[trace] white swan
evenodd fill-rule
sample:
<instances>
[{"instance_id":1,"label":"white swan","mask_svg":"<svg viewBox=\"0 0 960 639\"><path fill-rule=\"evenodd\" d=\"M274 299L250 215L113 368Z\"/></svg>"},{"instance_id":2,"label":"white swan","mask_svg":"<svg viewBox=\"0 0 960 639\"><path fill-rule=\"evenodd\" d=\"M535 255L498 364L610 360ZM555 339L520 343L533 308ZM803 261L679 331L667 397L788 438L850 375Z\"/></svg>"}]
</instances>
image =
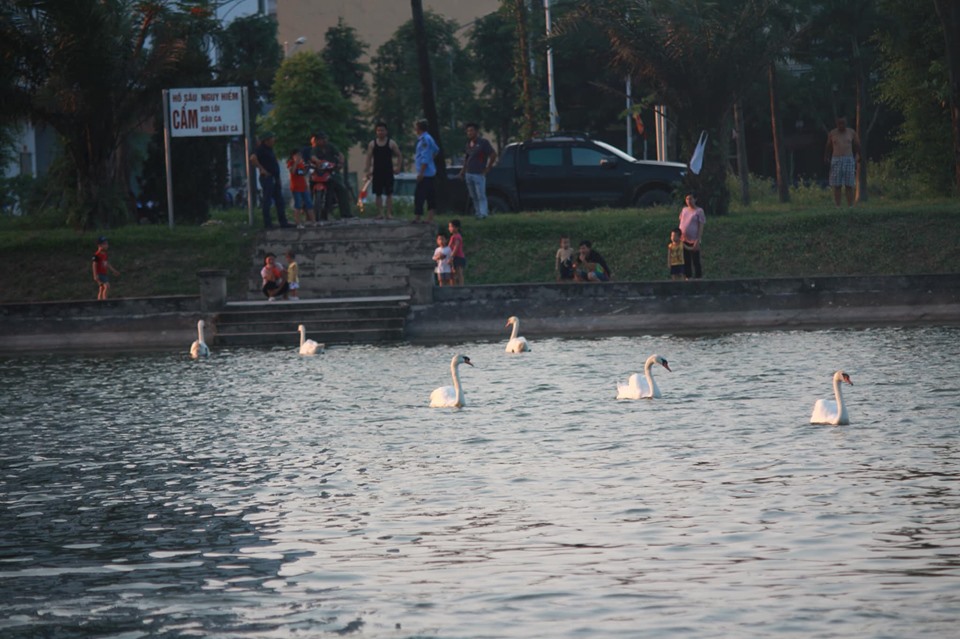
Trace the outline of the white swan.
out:
<instances>
[{"instance_id":1,"label":"white swan","mask_svg":"<svg viewBox=\"0 0 960 639\"><path fill-rule=\"evenodd\" d=\"M506 352L511 353L529 352L530 350L527 340L523 337L518 337L519 327L519 320L517 316L512 316L507 320L506 327L513 325L511 336L506 346Z\"/></svg>"},{"instance_id":2,"label":"white swan","mask_svg":"<svg viewBox=\"0 0 960 639\"><path fill-rule=\"evenodd\" d=\"M660 364L669 371L672 372L666 359L661 356L654 354L647 358L644 367L644 378L641 378L639 374L635 373L629 377L627 385L617 385L618 390L617 399L654 399L661 398L661 393L655 381L652 376L651 369L654 364Z\"/></svg>"},{"instance_id":3,"label":"white swan","mask_svg":"<svg viewBox=\"0 0 960 639\"><path fill-rule=\"evenodd\" d=\"M203 357L207 357L210 355L210 351L204 340L204 332L205 324L204 320L199 320L197 325L198 333L198 339L193 342L190 348L190 352L191 358L196 359Z\"/></svg>"},{"instance_id":4,"label":"white swan","mask_svg":"<svg viewBox=\"0 0 960 639\"><path fill-rule=\"evenodd\" d=\"M849 424L848 414L844 403L841 388L841 382L853 385L848 374L841 370L835 372L833 376L833 387L835 400L821 399L816 401L809 423L816 424L844 425Z\"/></svg>"},{"instance_id":5,"label":"white swan","mask_svg":"<svg viewBox=\"0 0 960 639\"><path fill-rule=\"evenodd\" d=\"M299 355L310 356L323 352L324 345L311 339L306 339L305 330L305 326L302 324L298 325L300 337Z\"/></svg>"},{"instance_id":6,"label":"white swan","mask_svg":"<svg viewBox=\"0 0 960 639\"><path fill-rule=\"evenodd\" d=\"M469 357L459 354L452 358L450 366L453 383L453 386L446 386L435 389L430 396L430 407L462 407L466 405L460 382L459 373L459 365L463 363L473 366Z\"/></svg>"}]
</instances>

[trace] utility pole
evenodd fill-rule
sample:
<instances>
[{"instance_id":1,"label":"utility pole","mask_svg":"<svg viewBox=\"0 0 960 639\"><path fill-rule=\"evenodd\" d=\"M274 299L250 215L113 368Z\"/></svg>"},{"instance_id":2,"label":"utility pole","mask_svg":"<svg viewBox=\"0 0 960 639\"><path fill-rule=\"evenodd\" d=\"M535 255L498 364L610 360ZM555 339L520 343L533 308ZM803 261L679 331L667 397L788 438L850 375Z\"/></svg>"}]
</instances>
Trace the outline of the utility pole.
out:
<instances>
[{"instance_id":1,"label":"utility pole","mask_svg":"<svg viewBox=\"0 0 960 639\"><path fill-rule=\"evenodd\" d=\"M552 29L551 25L550 4L550 0L544 0L545 17L546 27L546 36L548 41L547 54L547 74L548 84L549 106L550 132L554 132L558 130L558 116L555 99L554 74L552 45L549 43Z\"/></svg>"}]
</instances>

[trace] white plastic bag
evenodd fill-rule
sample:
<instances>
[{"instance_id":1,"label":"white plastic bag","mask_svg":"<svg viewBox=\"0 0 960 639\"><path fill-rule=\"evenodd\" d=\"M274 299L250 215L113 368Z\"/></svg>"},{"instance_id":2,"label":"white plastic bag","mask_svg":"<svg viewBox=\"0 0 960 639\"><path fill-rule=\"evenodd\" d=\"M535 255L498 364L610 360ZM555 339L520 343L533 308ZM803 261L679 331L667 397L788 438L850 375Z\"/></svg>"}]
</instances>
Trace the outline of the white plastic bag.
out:
<instances>
[{"instance_id":1,"label":"white plastic bag","mask_svg":"<svg viewBox=\"0 0 960 639\"><path fill-rule=\"evenodd\" d=\"M699 140L689 163L689 168L693 174L698 175L702 169L703 157L708 136L705 130L701 132Z\"/></svg>"}]
</instances>

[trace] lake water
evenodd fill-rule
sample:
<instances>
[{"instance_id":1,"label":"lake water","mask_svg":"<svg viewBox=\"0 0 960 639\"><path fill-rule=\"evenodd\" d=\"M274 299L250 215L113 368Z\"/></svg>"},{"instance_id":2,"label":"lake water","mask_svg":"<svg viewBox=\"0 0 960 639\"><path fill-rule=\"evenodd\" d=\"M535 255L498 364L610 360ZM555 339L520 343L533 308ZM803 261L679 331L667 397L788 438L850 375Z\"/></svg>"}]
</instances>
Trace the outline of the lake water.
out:
<instances>
[{"instance_id":1,"label":"lake water","mask_svg":"<svg viewBox=\"0 0 960 639\"><path fill-rule=\"evenodd\" d=\"M219 350L207 361L191 362L184 352L125 356L42 356L0 360L0 637L365 637L509 638L956 637L960 609L960 328L754 333L692 338L658 337L535 341L526 355L506 355L501 342L452 346L342 347L305 359L290 350ZM616 387L654 352L667 358L673 371L654 370L664 398L653 401L615 401ZM837 427L808 424L814 400L832 396L831 375L842 367L855 385L843 387L852 424ZM431 389L450 383L449 359L465 352L477 366L461 370L468 406L461 410L427 408Z\"/></svg>"}]
</instances>

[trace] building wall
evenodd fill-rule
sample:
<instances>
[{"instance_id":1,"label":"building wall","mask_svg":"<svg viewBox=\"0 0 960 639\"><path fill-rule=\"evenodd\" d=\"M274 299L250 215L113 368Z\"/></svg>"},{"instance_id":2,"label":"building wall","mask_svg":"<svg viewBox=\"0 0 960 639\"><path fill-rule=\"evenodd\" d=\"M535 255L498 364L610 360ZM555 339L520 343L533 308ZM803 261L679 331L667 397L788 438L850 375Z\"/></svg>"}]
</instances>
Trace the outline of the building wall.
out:
<instances>
[{"instance_id":1,"label":"building wall","mask_svg":"<svg viewBox=\"0 0 960 639\"><path fill-rule=\"evenodd\" d=\"M278 0L276 4L279 27L279 38L282 45L285 41L291 47L300 36L307 38L301 48L317 51L323 50L325 42L324 37L327 30L336 25L340 17L350 26L356 29L358 37L369 45L368 56L375 55L377 48L390 39L400 25L411 19L411 3L401 0L325 0L321 2L314 0ZM500 0L423 0L424 11L430 10L464 25L497 10Z\"/></svg>"}]
</instances>

